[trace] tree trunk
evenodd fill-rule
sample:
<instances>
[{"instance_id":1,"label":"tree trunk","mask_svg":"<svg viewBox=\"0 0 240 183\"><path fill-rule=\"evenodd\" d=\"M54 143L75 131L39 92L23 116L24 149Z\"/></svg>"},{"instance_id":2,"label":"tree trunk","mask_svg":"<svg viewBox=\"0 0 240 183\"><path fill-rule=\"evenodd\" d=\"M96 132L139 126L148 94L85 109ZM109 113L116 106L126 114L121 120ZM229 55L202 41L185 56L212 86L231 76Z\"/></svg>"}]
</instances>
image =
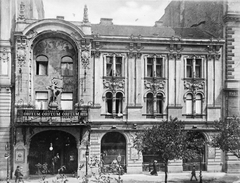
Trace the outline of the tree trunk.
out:
<instances>
[{"instance_id":1,"label":"tree trunk","mask_svg":"<svg viewBox=\"0 0 240 183\"><path fill-rule=\"evenodd\" d=\"M168 175L168 160L165 164L165 183L167 183Z\"/></svg>"}]
</instances>

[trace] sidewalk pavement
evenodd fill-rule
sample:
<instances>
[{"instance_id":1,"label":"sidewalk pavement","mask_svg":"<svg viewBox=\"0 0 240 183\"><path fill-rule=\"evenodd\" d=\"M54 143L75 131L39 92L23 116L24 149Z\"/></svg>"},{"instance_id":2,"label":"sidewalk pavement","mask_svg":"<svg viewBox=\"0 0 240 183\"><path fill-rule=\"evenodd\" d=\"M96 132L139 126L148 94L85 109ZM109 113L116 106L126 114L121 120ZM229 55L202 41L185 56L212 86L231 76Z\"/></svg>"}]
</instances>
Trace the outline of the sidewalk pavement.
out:
<instances>
[{"instance_id":1,"label":"sidewalk pavement","mask_svg":"<svg viewBox=\"0 0 240 183\"><path fill-rule=\"evenodd\" d=\"M143 183L147 182L156 183L160 183L164 182L164 178L165 176L164 172L160 172L159 171L158 176L153 176L146 173L138 174L125 174L120 177L122 178L124 183L126 182L129 183L139 183L137 182ZM229 174L222 172L202 172L203 182L208 180L208 182L215 182L214 180L226 178L224 180L229 179L226 177L230 176L234 176L237 181L233 181L232 183L240 183L240 175L238 174ZM185 182L189 182L191 176L191 172L182 172L180 173L168 173L168 181L171 182L181 183ZM35 178L29 178L24 180L24 183L38 183L42 182L42 178L40 175L38 178L34 177ZM78 179L69 175L67 178L67 183L80 183L83 181L80 179ZM52 183L55 179L56 181L56 176L52 175L47 175L45 180L49 183ZM118 179L118 175L109 175L114 179ZM89 183L93 182L94 181L90 181L95 179L91 178L90 179ZM11 181L10 179L10 183L16 182L12 179ZM0 183L6 183L6 181L0 181ZM197 172L197 176L199 179L199 172ZM192 181L193 183L197 181ZM113 182L117 182L115 181L110 181ZM41 176L46 176L44 175L43 175ZM220 180L219 183L221 182Z\"/></svg>"}]
</instances>

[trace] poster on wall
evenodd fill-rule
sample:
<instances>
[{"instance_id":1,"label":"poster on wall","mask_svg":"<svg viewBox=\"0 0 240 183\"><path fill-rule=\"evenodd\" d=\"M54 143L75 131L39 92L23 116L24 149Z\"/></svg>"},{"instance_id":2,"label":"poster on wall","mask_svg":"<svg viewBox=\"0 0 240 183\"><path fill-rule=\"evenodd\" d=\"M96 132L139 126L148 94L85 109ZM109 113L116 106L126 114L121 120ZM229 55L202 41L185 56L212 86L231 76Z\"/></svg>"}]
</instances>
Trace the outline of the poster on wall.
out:
<instances>
[{"instance_id":1,"label":"poster on wall","mask_svg":"<svg viewBox=\"0 0 240 183\"><path fill-rule=\"evenodd\" d=\"M21 149L17 149L15 153L15 159L16 163L24 163L25 159L24 160L25 156L25 150L23 149L19 150Z\"/></svg>"},{"instance_id":2,"label":"poster on wall","mask_svg":"<svg viewBox=\"0 0 240 183\"><path fill-rule=\"evenodd\" d=\"M138 151L136 148L132 147L131 150L131 159L133 160L137 160L139 156Z\"/></svg>"}]
</instances>

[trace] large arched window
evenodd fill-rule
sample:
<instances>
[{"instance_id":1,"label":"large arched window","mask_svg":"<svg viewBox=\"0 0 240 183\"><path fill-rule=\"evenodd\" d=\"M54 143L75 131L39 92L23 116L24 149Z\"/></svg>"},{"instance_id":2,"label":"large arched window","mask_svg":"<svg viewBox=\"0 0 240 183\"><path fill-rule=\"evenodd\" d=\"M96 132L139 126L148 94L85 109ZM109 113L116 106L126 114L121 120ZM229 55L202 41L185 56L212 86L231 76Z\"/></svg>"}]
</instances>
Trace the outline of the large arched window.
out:
<instances>
[{"instance_id":1,"label":"large arched window","mask_svg":"<svg viewBox=\"0 0 240 183\"><path fill-rule=\"evenodd\" d=\"M116 95L116 114L120 115L121 113L122 115L123 105L123 97L122 93L118 92Z\"/></svg>"},{"instance_id":2,"label":"large arched window","mask_svg":"<svg viewBox=\"0 0 240 183\"><path fill-rule=\"evenodd\" d=\"M113 105L112 107L113 101L113 96L111 92L107 92L106 95L106 111L108 114L112 114L113 110Z\"/></svg>"},{"instance_id":3,"label":"large arched window","mask_svg":"<svg viewBox=\"0 0 240 183\"><path fill-rule=\"evenodd\" d=\"M39 55L36 59L36 75L48 75L48 58L46 56L42 55L40 57Z\"/></svg>"},{"instance_id":4,"label":"large arched window","mask_svg":"<svg viewBox=\"0 0 240 183\"><path fill-rule=\"evenodd\" d=\"M160 93L158 93L156 97L156 103L157 101L156 106L156 110L158 114L162 114L163 112L163 95Z\"/></svg>"},{"instance_id":5,"label":"large arched window","mask_svg":"<svg viewBox=\"0 0 240 183\"><path fill-rule=\"evenodd\" d=\"M154 105L153 94L152 93L148 93L147 95L146 102L146 111L147 109L146 113L149 114L153 114L154 110Z\"/></svg>"},{"instance_id":6,"label":"large arched window","mask_svg":"<svg viewBox=\"0 0 240 183\"><path fill-rule=\"evenodd\" d=\"M186 114L188 115L193 114L193 95L191 94L187 94L186 99Z\"/></svg>"}]
</instances>

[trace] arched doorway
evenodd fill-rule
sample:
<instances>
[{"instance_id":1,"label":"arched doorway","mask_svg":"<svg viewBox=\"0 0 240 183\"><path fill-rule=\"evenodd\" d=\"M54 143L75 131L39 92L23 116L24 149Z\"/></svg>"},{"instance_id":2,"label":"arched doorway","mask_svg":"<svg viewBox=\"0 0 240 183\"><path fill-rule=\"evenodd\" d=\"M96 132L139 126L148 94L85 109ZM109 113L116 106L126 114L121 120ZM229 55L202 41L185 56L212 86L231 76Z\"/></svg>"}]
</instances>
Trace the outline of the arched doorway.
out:
<instances>
[{"instance_id":1,"label":"arched doorway","mask_svg":"<svg viewBox=\"0 0 240 183\"><path fill-rule=\"evenodd\" d=\"M121 165L124 169L125 173L126 171L126 140L124 136L121 133L117 132L107 132L103 137L101 141L101 153L103 162L106 167L110 167L114 161L116 161L118 158L120 154L121 157L121 162L120 160Z\"/></svg>"},{"instance_id":2,"label":"arched doorway","mask_svg":"<svg viewBox=\"0 0 240 183\"><path fill-rule=\"evenodd\" d=\"M56 174L62 167L62 172L66 174L77 172L78 156L75 137L70 134L62 131L51 130L41 132L37 134L32 137L30 146L28 159L30 175L43 174Z\"/></svg>"},{"instance_id":3,"label":"arched doorway","mask_svg":"<svg viewBox=\"0 0 240 183\"><path fill-rule=\"evenodd\" d=\"M207 170L206 165L206 158L207 160L206 151L206 145L202 145L204 146L200 147L198 152L199 156L195 158L191 159L183 159L183 171L188 171L192 170L193 165L195 165L196 169L196 170L200 170L200 160L201 162L201 169L202 171L206 171ZM206 141L205 136L204 137L203 133L199 132L195 131L197 132L188 132L188 140L191 141L195 141L193 140L200 142L199 144L201 144L201 141ZM194 148L198 148L196 145L195 147L191 147Z\"/></svg>"}]
</instances>

